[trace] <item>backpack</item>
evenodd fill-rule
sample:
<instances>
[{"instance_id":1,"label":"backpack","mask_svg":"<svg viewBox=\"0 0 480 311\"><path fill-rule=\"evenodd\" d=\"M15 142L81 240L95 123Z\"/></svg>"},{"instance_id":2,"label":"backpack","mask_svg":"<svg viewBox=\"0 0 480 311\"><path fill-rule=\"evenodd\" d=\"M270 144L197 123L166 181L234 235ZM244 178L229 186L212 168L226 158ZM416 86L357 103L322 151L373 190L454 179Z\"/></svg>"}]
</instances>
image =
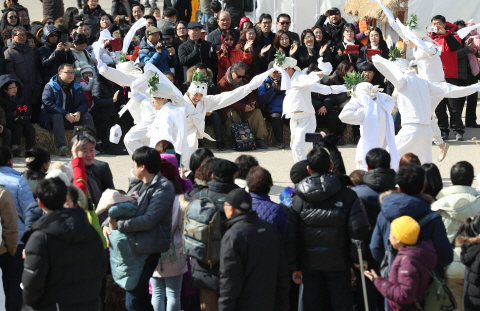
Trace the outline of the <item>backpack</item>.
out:
<instances>
[{"instance_id":1,"label":"backpack","mask_svg":"<svg viewBox=\"0 0 480 311\"><path fill-rule=\"evenodd\" d=\"M248 123L244 123L241 115L238 111L234 109L229 109L228 116L231 122L231 135L233 140L235 144L235 151L247 151L256 149L256 145L254 136L248 126ZM232 116L232 110L238 114L240 122L239 124L235 123Z\"/></svg>"},{"instance_id":2,"label":"backpack","mask_svg":"<svg viewBox=\"0 0 480 311\"><path fill-rule=\"evenodd\" d=\"M415 299L415 306L418 310L429 311L450 311L457 310L457 304L455 298L443 279L436 275L436 273L432 270L427 269L423 263L415 259L416 261L420 263L429 274L431 276L432 280L426 291L424 298L423 307L417 299ZM402 261L407 257L412 257L406 254L402 259Z\"/></svg>"},{"instance_id":3,"label":"backpack","mask_svg":"<svg viewBox=\"0 0 480 311\"><path fill-rule=\"evenodd\" d=\"M211 267L219 262L220 257L221 229L221 216L220 211L211 199L208 198L208 189L200 192L200 198L195 200L190 203L184 215L183 247L181 253L205 263L209 264Z\"/></svg>"}]
</instances>

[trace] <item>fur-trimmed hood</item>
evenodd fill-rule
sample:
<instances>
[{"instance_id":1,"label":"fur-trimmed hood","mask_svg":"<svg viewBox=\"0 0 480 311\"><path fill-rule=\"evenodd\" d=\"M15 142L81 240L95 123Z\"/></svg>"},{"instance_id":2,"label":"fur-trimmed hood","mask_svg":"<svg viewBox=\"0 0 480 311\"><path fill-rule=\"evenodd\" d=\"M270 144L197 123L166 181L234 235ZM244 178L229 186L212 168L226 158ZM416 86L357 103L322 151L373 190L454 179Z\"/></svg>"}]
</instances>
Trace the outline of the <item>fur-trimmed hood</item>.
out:
<instances>
[{"instance_id":1,"label":"fur-trimmed hood","mask_svg":"<svg viewBox=\"0 0 480 311\"><path fill-rule=\"evenodd\" d=\"M195 66L191 66L187 71L187 80L188 82L192 82L192 78L194 73ZM209 79L213 82L213 73L208 67L207 69L207 75Z\"/></svg>"}]
</instances>

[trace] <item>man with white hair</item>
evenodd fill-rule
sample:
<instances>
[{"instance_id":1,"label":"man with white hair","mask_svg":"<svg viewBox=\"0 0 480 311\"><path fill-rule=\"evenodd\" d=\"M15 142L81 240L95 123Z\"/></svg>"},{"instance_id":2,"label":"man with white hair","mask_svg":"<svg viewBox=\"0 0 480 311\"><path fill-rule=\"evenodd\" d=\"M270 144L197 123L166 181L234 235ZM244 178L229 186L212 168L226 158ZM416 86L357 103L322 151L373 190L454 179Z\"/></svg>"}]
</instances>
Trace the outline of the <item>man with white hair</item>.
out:
<instances>
[{"instance_id":1,"label":"man with white hair","mask_svg":"<svg viewBox=\"0 0 480 311\"><path fill-rule=\"evenodd\" d=\"M222 45L221 35L224 30L230 30L234 33L235 37L235 42L239 41L240 34L239 30L235 29L235 23L232 27L232 20L229 12L225 11L219 11L218 16L217 22L219 27L208 35L207 41L208 41L215 45L217 51L219 51Z\"/></svg>"}]
</instances>

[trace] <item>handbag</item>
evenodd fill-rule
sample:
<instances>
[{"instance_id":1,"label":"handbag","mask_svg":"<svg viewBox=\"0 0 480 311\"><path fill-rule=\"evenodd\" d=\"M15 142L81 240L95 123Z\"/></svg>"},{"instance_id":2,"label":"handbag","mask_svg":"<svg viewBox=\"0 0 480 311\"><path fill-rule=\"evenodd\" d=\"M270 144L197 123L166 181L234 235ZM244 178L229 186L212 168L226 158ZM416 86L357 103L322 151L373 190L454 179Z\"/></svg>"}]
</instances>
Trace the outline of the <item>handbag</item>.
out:
<instances>
[{"instance_id":1,"label":"handbag","mask_svg":"<svg viewBox=\"0 0 480 311\"><path fill-rule=\"evenodd\" d=\"M254 136L248 126L248 123L244 123L241 116L240 112L233 108L228 111L228 116L231 122L231 135L233 140L235 144L235 151L247 151L256 149L256 145ZM236 112L239 117L240 123L235 123L232 116L232 112Z\"/></svg>"}]
</instances>

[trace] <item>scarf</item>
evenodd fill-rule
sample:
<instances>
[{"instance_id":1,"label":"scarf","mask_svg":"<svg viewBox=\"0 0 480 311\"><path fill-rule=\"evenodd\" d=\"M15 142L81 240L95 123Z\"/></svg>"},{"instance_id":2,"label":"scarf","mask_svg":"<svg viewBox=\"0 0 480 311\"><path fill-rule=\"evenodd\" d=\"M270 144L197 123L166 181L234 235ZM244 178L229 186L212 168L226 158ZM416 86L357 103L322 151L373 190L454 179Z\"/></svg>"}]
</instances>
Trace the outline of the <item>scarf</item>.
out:
<instances>
[{"instance_id":1,"label":"scarf","mask_svg":"<svg viewBox=\"0 0 480 311\"><path fill-rule=\"evenodd\" d=\"M234 49L235 49L236 45L236 39L234 35L233 38L233 43L230 47L228 44L227 45L224 39L223 34L221 36L221 42L223 45L227 50L229 57L230 55L230 51Z\"/></svg>"},{"instance_id":2,"label":"scarf","mask_svg":"<svg viewBox=\"0 0 480 311\"><path fill-rule=\"evenodd\" d=\"M244 85L243 82L243 80L239 82L234 81L231 72L231 68L230 66L227 70L227 78L228 82L232 84L233 88L236 89Z\"/></svg>"},{"instance_id":3,"label":"scarf","mask_svg":"<svg viewBox=\"0 0 480 311\"><path fill-rule=\"evenodd\" d=\"M355 39L354 37L353 41L348 41L344 36L343 40L344 46L351 45L356 45L355 43Z\"/></svg>"},{"instance_id":4,"label":"scarf","mask_svg":"<svg viewBox=\"0 0 480 311\"><path fill-rule=\"evenodd\" d=\"M59 75L58 78L58 82L61 88L66 95L65 108L65 110L69 112L70 113L74 113L76 108L75 105L74 99L72 94L73 80L71 83L67 84L63 81L61 79Z\"/></svg>"}]
</instances>

